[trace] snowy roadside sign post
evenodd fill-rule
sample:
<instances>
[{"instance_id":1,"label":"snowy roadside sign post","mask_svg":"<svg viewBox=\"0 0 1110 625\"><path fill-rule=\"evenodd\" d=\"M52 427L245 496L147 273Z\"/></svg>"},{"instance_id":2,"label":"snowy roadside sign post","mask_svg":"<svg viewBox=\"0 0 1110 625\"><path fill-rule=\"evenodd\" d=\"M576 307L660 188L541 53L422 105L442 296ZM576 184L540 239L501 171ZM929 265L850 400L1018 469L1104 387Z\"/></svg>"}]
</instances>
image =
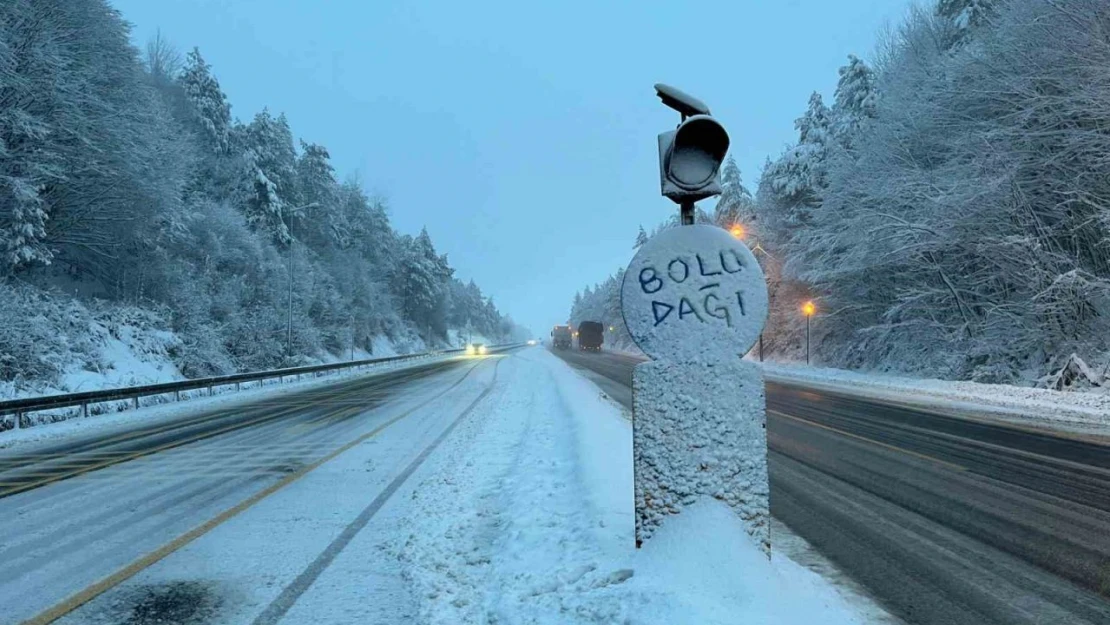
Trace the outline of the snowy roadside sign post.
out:
<instances>
[{"instance_id":1,"label":"snowy roadside sign post","mask_svg":"<svg viewBox=\"0 0 1110 625\"><path fill-rule=\"evenodd\" d=\"M667 519L704 496L725 502L737 513L751 538L768 554L770 547L764 384L760 367L741 358L758 340L768 313L768 293L763 272L749 248L720 227L694 224L694 202L720 193L718 170L728 148L728 135L700 101L666 85L655 85L660 99L683 116L678 129L659 135L661 192L681 206L681 226L665 230L642 245L627 269L621 289L622 314L633 340L652 361L638 365L633 372L634 474L637 548Z\"/></svg>"}]
</instances>

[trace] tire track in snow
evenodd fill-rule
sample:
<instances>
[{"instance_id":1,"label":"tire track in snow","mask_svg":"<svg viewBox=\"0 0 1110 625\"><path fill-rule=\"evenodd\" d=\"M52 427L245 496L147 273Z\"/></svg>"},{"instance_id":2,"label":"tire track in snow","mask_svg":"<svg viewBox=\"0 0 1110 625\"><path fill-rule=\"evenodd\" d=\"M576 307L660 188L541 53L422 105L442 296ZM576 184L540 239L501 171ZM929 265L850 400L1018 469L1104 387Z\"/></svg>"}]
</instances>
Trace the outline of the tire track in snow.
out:
<instances>
[{"instance_id":1,"label":"tire track in snow","mask_svg":"<svg viewBox=\"0 0 1110 625\"><path fill-rule=\"evenodd\" d=\"M253 621L253 625L273 625L279 622L300 597L347 546L404 483L425 461L428 457L489 394L497 384L497 372L501 361L499 359L495 364L493 377L485 390L428 446L356 517L301 574L291 582L273 602Z\"/></svg>"}]
</instances>

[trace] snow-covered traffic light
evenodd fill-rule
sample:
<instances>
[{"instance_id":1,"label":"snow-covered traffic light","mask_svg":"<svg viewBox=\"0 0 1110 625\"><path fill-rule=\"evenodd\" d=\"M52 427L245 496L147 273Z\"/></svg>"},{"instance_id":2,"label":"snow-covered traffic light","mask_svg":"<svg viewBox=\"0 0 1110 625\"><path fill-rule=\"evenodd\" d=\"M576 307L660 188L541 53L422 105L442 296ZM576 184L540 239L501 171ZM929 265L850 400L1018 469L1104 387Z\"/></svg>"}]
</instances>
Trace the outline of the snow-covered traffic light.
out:
<instances>
[{"instance_id":1,"label":"snow-covered traffic light","mask_svg":"<svg viewBox=\"0 0 1110 625\"><path fill-rule=\"evenodd\" d=\"M655 90L663 103L680 113L682 120L677 129L660 134L658 138L661 188L662 195L683 206L683 223L692 223L693 203L699 200L720 194L719 170L729 147L729 138L723 126L712 117L707 106L699 100L665 84L655 84Z\"/></svg>"}]
</instances>

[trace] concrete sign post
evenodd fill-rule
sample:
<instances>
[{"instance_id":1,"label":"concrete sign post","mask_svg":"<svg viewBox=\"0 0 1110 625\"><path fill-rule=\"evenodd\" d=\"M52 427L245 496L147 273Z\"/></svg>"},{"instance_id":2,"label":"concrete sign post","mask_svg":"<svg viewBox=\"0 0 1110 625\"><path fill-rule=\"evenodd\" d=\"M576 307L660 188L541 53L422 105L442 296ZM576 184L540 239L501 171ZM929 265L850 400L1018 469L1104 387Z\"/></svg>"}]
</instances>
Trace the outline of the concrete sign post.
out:
<instances>
[{"instance_id":1,"label":"concrete sign post","mask_svg":"<svg viewBox=\"0 0 1110 625\"><path fill-rule=\"evenodd\" d=\"M638 365L633 372L634 466L637 547L650 538L662 521L704 496L728 503L743 521L750 536L768 553L770 548L764 388L760 366L740 359L760 337L768 313L768 294L763 272L748 247L717 226L689 225L667 229L642 245L626 271L621 292L622 313L633 340L654 361Z\"/></svg>"}]
</instances>

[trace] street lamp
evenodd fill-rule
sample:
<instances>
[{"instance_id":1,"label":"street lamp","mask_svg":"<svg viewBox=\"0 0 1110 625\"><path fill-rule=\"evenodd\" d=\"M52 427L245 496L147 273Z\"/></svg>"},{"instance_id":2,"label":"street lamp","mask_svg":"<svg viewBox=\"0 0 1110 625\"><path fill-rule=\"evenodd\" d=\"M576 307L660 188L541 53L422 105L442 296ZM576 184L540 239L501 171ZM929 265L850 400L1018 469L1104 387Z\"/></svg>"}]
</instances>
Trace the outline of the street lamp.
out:
<instances>
[{"instance_id":1,"label":"street lamp","mask_svg":"<svg viewBox=\"0 0 1110 625\"><path fill-rule=\"evenodd\" d=\"M742 224L736 223L731 226L729 230L730 234L735 238L739 239L743 239L745 237L746 233L744 226Z\"/></svg>"},{"instance_id":2,"label":"street lamp","mask_svg":"<svg viewBox=\"0 0 1110 625\"><path fill-rule=\"evenodd\" d=\"M312 202L307 204L293 208L288 211L283 210L281 216L284 223L286 211L290 214L289 222L285 225L290 238L289 243L289 262L288 291L287 333L286 348L287 358L291 358L292 354L292 350L291 346L292 338L293 300L294 286L294 270L295 258L293 247L296 239L293 235L293 214L302 210L319 207L319 202Z\"/></svg>"},{"instance_id":3,"label":"street lamp","mask_svg":"<svg viewBox=\"0 0 1110 625\"><path fill-rule=\"evenodd\" d=\"M816 309L814 304L811 300L805 302L802 307L802 311L806 319L806 364L810 365L810 319L815 313Z\"/></svg>"}]
</instances>

